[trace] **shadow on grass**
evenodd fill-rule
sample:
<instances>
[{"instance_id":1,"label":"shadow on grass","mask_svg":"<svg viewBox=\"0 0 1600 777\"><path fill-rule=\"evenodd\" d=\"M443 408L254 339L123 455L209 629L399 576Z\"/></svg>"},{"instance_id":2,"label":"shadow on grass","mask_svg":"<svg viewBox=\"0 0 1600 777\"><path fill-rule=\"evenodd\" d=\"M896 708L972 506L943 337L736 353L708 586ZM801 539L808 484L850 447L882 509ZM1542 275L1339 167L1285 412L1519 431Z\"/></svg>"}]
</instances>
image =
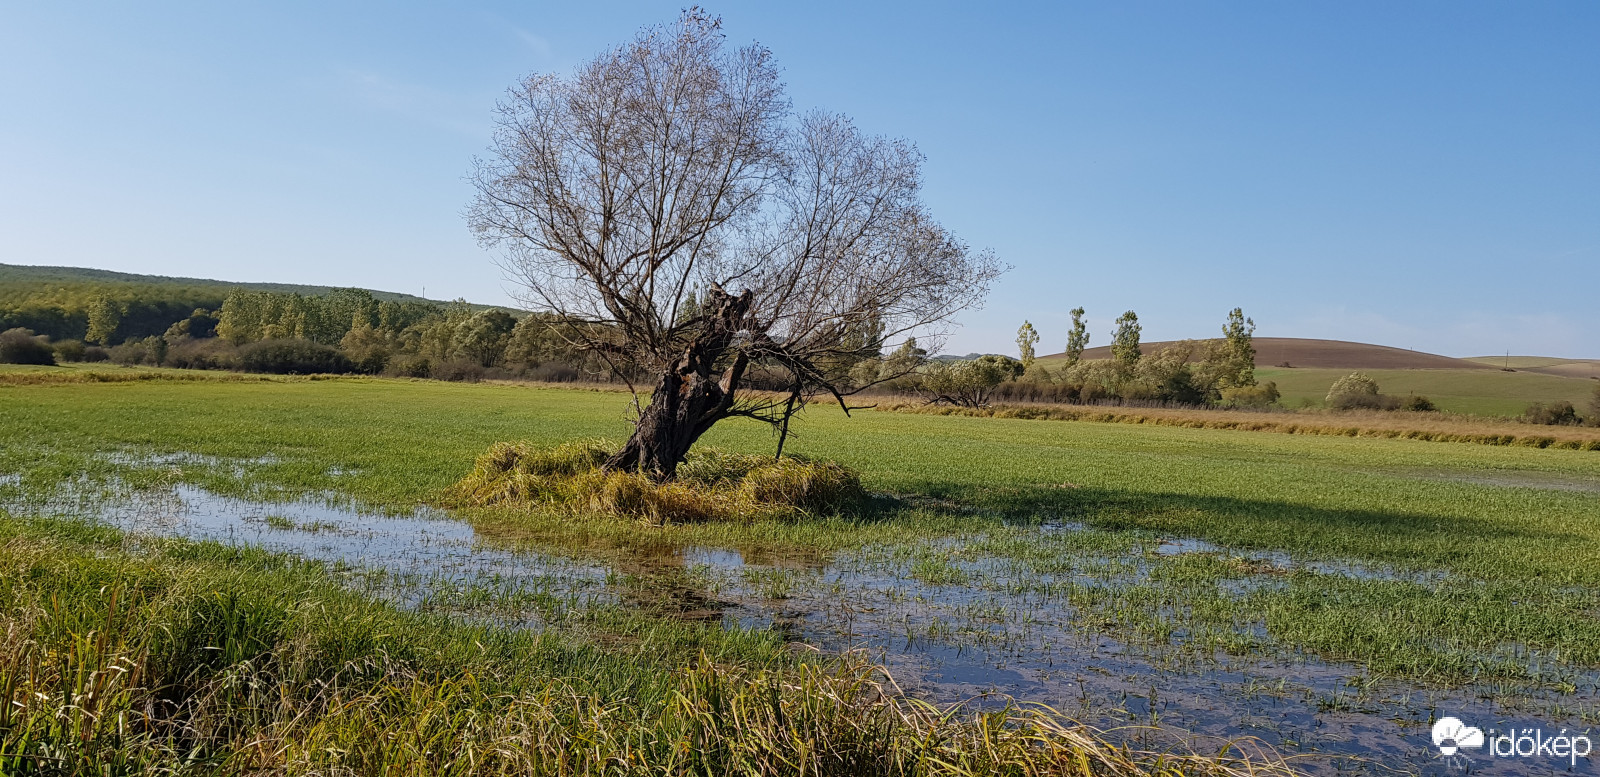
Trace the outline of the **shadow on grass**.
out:
<instances>
[{"instance_id":1,"label":"shadow on grass","mask_svg":"<svg viewBox=\"0 0 1600 777\"><path fill-rule=\"evenodd\" d=\"M852 513L771 521L721 521L651 526L621 518L555 517L488 509L472 517L482 539L601 560L617 572L613 590L630 606L688 620L712 620L730 604L706 586L701 565L726 568L791 566L821 569L832 563L837 553L870 544L914 543L923 539L983 532L1006 525L1077 525L1150 538L1195 538L1237 551L1279 551L1310 559L1375 562L1402 569L1450 571L1484 581L1536 580L1567 585L1600 585L1600 569L1571 562L1579 554L1600 555L1595 537L1560 522L1454 516L1400 511L1331 508L1263 498L1109 490L1064 483L1048 486L997 486L928 482L908 494L876 494Z\"/></svg>"},{"instance_id":2,"label":"shadow on grass","mask_svg":"<svg viewBox=\"0 0 1600 777\"><path fill-rule=\"evenodd\" d=\"M1452 568L1491 578L1518 577L1556 577L1583 583L1600 582L1600 572L1571 560L1600 550L1596 535L1582 532L1580 526L1561 527L1559 521L1530 520L1517 516L1470 517L1400 511L1329 508L1274 500L1174 493L1135 493L1070 485L973 487L968 485L930 484L924 490L927 496L906 497L903 502L934 510L956 509L1002 516L1009 523L1074 523L1109 531L1135 531L1192 537L1240 550L1277 550L1309 555L1372 560L1405 565Z\"/></svg>"}]
</instances>

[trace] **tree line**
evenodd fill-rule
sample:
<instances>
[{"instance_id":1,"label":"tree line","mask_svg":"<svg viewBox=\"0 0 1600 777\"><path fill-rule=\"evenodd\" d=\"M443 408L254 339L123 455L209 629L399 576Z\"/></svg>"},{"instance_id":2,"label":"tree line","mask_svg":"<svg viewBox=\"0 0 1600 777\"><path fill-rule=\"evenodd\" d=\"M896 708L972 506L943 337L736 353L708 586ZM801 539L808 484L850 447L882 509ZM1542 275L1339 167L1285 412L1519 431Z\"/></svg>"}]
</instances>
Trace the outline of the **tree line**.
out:
<instances>
[{"instance_id":1,"label":"tree line","mask_svg":"<svg viewBox=\"0 0 1600 777\"><path fill-rule=\"evenodd\" d=\"M163 334L175 322L189 316L196 309L215 309L221 305L227 293L226 288L178 284L102 283L88 282L44 283L10 281L0 285L0 331L23 328L56 341L71 340L116 344L130 338L140 338ZM91 322L100 327L95 336L90 335Z\"/></svg>"},{"instance_id":2,"label":"tree line","mask_svg":"<svg viewBox=\"0 0 1600 777\"><path fill-rule=\"evenodd\" d=\"M993 355L958 361L934 361L919 369L911 381L900 380L901 388L918 393L931 401L975 407L1000 399L1084 403L1105 400L1146 401L1194 405L1259 406L1275 403L1280 395L1274 383L1258 384L1254 372L1253 323L1238 307L1229 313L1220 339L1178 341L1146 355L1140 341L1142 329L1134 310L1119 315L1110 341L1111 359L1083 359L1090 340L1082 307L1071 310L1072 324L1066 338L1065 362L1053 370L1038 362L1035 352L1040 336L1031 322L1024 322L1016 337L1020 359Z\"/></svg>"},{"instance_id":3,"label":"tree line","mask_svg":"<svg viewBox=\"0 0 1600 777\"><path fill-rule=\"evenodd\" d=\"M518 315L504 309L474 307L462 301L448 302L380 300L364 289L336 289L320 295L238 289L220 293L212 288L154 284L90 284L0 295L0 331L7 333L7 361L30 363L96 361L203 369L228 369L280 373L358 373L471 380L487 376L520 377L560 381L607 376L605 365L574 347L570 327L550 315Z\"/></svg>"}]
</instances>

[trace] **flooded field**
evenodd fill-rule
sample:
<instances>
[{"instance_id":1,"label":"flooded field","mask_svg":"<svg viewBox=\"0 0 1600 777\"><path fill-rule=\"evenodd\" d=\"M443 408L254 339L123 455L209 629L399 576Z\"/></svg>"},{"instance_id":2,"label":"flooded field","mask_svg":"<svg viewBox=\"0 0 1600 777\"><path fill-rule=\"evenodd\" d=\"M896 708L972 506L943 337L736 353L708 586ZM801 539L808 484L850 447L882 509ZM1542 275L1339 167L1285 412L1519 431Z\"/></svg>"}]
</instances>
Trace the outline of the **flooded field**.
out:
<instances>
[{"instance_id":1,"label":"flooded field","mask_svg":"<svg viewBox=\"0 0 1600 777\"><path fill-rule=\"evenodd\" d=\"M1435 719L1452 715L1489 730L1529 727L1585 732L1600 722L1600 674L1552 665L1533 682L1421 683L1376 675L1359 667L1282 648L1255 609L1259 596L1341 580L1435 587L1451 581L1443 572L1390 569L1380 565L1299 559L1277 552L1238 552L1192 539L1103 531L1076 524L1017 525L1004 531L832 553L792 554L699 547L644 551L596 560L570 550L500 542L439 510L424 508L398 513L366 510L332 493L285 503L220 496L190 484L152 488L117 487L27 506L35 514L89 516L127 531L134 544L168 536L258 547L329 564L353 587L401 606L539 630L553 614L603 606L643 607L670 617L776 632L796 649L826 655L859 650L885 665L906 692L943 704L962 702L981 707L1039 703L1137 744L1215 749L1221 741L1253 736L1315 773L1461 773L1462 762L1443 759L1429 737ZM1545 760L1472 760L1475 772L1516 774L1562 773ZM179 457L119 460L128 467L197 464L243 473L267 460L223 462ZM1507 658L1529 660L1520 647L1506 644ZM1593 760L1574 767L1593 772Z\"/></svg>"}]
</instances>

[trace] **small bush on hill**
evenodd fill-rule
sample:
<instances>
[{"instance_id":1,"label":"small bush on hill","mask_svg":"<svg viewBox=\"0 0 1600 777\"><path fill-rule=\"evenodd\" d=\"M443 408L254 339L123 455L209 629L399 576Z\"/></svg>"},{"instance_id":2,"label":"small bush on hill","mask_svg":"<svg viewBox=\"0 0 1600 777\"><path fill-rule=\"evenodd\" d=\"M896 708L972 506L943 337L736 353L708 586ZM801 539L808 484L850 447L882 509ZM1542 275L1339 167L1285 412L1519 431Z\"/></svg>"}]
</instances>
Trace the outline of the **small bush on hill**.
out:
<instances>
[{"instance_id":1,"label":"small bush on hill","mask_svg":"<svg viewBox=\"0 0 1600 777\"><path fill-rule=\"evenodd\" d=\"M240 348L238 356L238 368L244 371L277 374L349 373L354 370L349 360L332 347L304 340L265 340Z\"/></svg>"},{"instance_id":2,"label":"small bush on hill","mask_svg":"<svg viewBox=\"0 0 1600 777\"><path fill-rule=\"evenodd\" d=\"M1428 397L1421 395L1411 395L1401 404L1401 409L1416 412L1432 412L1437 410L1436 406Z\"/></svg>"},{"instance_id":3,"label":"small bush on hill","mask_svg":"<svg viewBox=\"0 0 1600 777\"><path fill-rule=\"evenodd\" d=\"M40 365L53 365L57 362L55 352L47 343L46 338L35 336L31 330L20 328L13 328L0 333L0 363Z\"/></svg>"},{"instance_id":4,"label":"small bush on hill","mask_svg":"<svg viewBox=\"0 0 1600 777\"><path fill-rule=\"evenodd\" d=\"M1335 409L1363 409L1394 410L1399 408L1402 404L1399 398L1381 395L1376 381L1363 373L1357 372L1339 379L1332 386L1325 399L1328 406Z\"/></svg>"},{"instance_id":5,"label":"small bush on hill","mask_svg":"<svg viewBox=\"0 0 1600 777\"><path fill-rule=\"evenodd\" d=\"M1526 423L1542 425L1575 426L1579 425L1581 421L1574 406L1570 402L1564 401L1556 401L1548 404L1538 402L1530 404L1523 414L1522 419Z\"/></svg>"},{"instance_id":6,"label":"small bush on hill","mask_svg":"<svg viewBox=\"0 0 1600 777\"><path fill-rule=\"evenodd\" d=\"M1363 373L1357 372L1335 380L1327 395L1326 400L1330 405L1342 397L1362 395L1375 396L1379 395L1379 388L1377 382Z\"/></svg>"},{"instance_id":7,"label":"small bush on hill","mask_svg":"<svg viewBox=\"0 0 1600 777\"><path fill-rule=\"evenodd\" d=\"M703 449L692 452L674 480L659 484L640 474L602 471L600 467L611 453L601 441L580 441L542 449L523 444L499 443L480 456L472 472L452 488L449 499L462 506L525 506L560 510L575 514L608 514L660 523L717 520L787 519L855 511L868 498L855 472L832 462L815 462L791 456L780 459Z\"/></svg>"}]
</instances>

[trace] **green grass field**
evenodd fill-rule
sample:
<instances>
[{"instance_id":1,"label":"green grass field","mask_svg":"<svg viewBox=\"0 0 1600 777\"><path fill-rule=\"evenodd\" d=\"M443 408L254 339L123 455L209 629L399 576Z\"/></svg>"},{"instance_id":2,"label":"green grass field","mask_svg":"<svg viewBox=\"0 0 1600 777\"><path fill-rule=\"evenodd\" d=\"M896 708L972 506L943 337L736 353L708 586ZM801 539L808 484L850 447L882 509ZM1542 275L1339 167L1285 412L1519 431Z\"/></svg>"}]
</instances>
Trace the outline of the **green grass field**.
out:
<instances>
[{"instance_id":1,"label":"green grass field","mask_svg":"<svg viewBox=\"0 0 1600 777\"><path fill-rule=\"evenodd\" d=\"M1487 416L1518 416L1532 403L1565 400L1580 408L1586 405L1600 381L1533 373L1480 370L1363 370L1378 382L1381 393L1402 396L1417 394L1428 396L1441 410ZM1355 370L1308 368L1260 368L1255 372L1259 381L1276 381L1282 395L1281 404L1293 408L1306 401L1321 404L1333 382Z\"/></svg>"},{"instance_id":2,"label":"green grass field","mask_svg":"<svg viewBox=\"0 0 1600 777\"><path fill-rule=\"evenodd\" d=\"M584 520L526 510L484 509L463 513L485 536L627 568L626 559L664 548L733 548L752 558L862 553L867 562L904 566L907 581L979 592L1029 591L1075 609L1081 619L1131 644L1245 655L1305 654L1427 687L1482 681L1586 695L1600 661L1600 567L1574 561L1600 557L1600 463L1592 452L1175 428L858 412L852 418L820 405L800 416L790 450L856 467L870 489L905 499L870 516L656 527L598 517ZM411 614L385 610L382 644L354 637L364 606L318 572L216 548L129 549L115 536L33 517L50 494L117 483L164 488L183 481L220 493L264 499L333 492L370 504L403 507L436 500L491 443L510 439L552 444L580 436L621 440L627 432L628 395L601 391L371 379L0 384L0 477L0 498L13 504L0 532L7 548L4 595L34 603L68 590L84 623L107 623L105 592L121 586L158 593L160 617L189 619L212 590L246 598L284 585L340 614L337 627L308 624L293 598L274 594L261 611L297 629L270 631L325 673L343 671L305 646L327 636L336 656L407 655L441 684L461 681L444 668L485 631L431 618L404 637ZM625 666L687 667L701 649L736 667L786 666L792 661L769 632L656 621L649 611L610 608L556 623L562 651L496 632L494 649L465 665L515 694L547 689L550 676L605 696L635 694L661 715L672 687L627 676ZM704 444L742 452L769 452L776 442L765 427L736 421L717 426ZM105 454L192 453L251 464L159 466ZM1272 568L1274 555L1384 571L1358 575ZM783 592L813 584L780 569L748 572L744 582ZM1156 552L1163 539L1212 542L1218 551L1168 556ZM981 618L1009 622L1025 612L1002 601ZM635 718L630 736L659 736L664 722ZM1039 523L1084 523L1079 532L1040 532ZM458 713L482 699L465 693L443 706ZM60 633L47 616L32 627L47 635ZM506 668L522 649L536 658ZM395 719L375 718L359 725L395 725Z\"/></svg>"}]
</instances>

